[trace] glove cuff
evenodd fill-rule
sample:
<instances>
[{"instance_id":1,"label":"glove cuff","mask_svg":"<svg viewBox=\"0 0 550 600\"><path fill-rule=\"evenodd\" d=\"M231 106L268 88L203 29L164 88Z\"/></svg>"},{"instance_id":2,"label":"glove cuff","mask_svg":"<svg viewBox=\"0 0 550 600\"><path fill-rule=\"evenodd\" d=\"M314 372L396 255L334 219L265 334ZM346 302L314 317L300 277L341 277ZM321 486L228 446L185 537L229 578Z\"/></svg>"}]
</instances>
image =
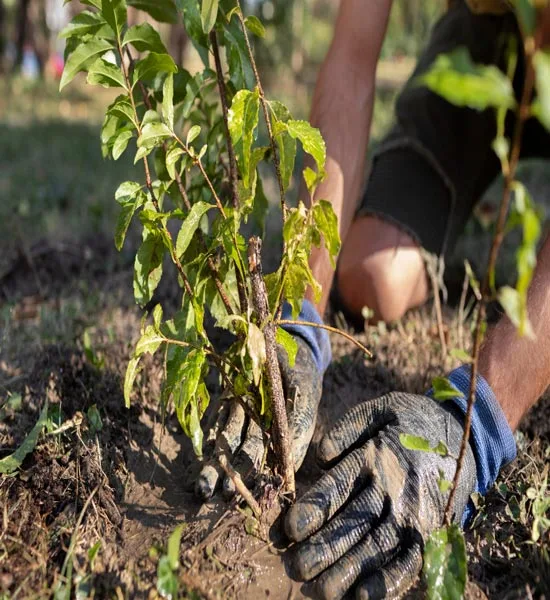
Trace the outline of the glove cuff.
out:
<instances>
[{"instance_id":1,"label":"glove cuff","mask_svg":"<svg viewBox=\"0 0 550 600\"><path fill-rule=\"evenodd\" d=\"M298 336L306 342L311 350L315 364L320 373L324 373L331 362L332 358L330 339L327 330L310 326L298 324L288 325L284 324L282 328L292 335ZM323 321L312 303L304 299L298 317L293 320L300 321L307 321L322 325ZM282 319L292 319L292 310L290 305L285 302L282 309Z\"/></svg>"}]
</instances>

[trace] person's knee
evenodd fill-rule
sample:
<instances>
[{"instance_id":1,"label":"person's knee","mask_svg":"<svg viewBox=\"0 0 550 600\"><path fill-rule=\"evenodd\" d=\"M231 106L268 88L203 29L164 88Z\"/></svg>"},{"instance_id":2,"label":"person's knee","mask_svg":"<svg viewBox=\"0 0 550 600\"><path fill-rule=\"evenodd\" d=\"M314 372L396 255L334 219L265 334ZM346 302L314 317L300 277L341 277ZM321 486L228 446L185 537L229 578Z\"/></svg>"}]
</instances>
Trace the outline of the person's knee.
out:
<instances>
[{"instance_id":1,"label":"person's knee","mask_svg":"<svg viewBox=\"0 0 550 600\"><path fill-rule=\"evenodd\" d=\"M354 229L353 225L342 251L339 262L337 280L339 294L344 305L354 316L360 317L365 306L372 310L372 320L394 321L401 318L408 309L423 303L427 295L424 266L420 250L412 238L392 225L370 217Z\"/></svg>"}]
</instances>

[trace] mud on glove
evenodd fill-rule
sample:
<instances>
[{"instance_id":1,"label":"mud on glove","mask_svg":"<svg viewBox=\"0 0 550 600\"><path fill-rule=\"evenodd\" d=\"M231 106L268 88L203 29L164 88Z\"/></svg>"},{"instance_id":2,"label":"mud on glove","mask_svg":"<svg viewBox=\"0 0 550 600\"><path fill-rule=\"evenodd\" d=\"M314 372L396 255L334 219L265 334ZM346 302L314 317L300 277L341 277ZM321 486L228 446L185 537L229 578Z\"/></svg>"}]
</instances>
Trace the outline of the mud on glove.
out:
<instances>
[{"instance_id":1,"label":"mud on glove","mask_svg":"<svg viewBox=\"0 0 550 600\"><path fill-rule=\"evenodd\" d=\"M292 324L283 326L296 340L298 348L294 366L290 367L287 354L282 348L278 348L278 356L281 369L286 399L295 470L301 466L314 432L318 408L321 396L323 375L331 360L330 340L327 331L309 326ZM257 473L264 451L262 432L258 424L251 420L247 419L241 406L235 402L231 402L226 415L220 415L219 433L217 437L213 456L202 469L196 482L195 489L198 496L206 500L213 495L219 482L223 480L223 493L230 497L235 491L234 484L229 478L223 477L216 455L219 451L233 455L232 465L246 483L250 483ZM311 303L304 299L297 321L306 321L322 324L322 320ZM290 305L284 304L282 314L283 319L292 320Z\"/></svg>"},{"instance_id":2,"label":"mud on glove","mask_svg":"<svg viewBox=\"0 0 550 600\"><path fill-rule=\"evenodd\" d=\"M456 460L462 439L464 414L460 401L440 403L427 396L399 393L392 393L358 405L347 412L323 438L319 447L319 458L326 465L336 464L290 509L285 523L288 536L299 543L294 559L295 576L303 581L317 578L315 586L319 598L341 599L348 590L354 589L358 598L390 598L399 596L410 586L421 568L423 544L433 529L441 525L448 495L440 493L437 482L441 477L452 481L456 467ZM484 380L479 380L473 440L467 449L454 504L454 521L461 521L471 493L495 477L499 466L512 458L509 427L504 428L503 417L494 397L486 393ZM399 441L402 433L418 435L428 439L432 448L443 440L451 456L406 450ZM451 382L461 391L469 377L460 369L451 374ZM490 468L479 467L477 461ZM473 450L480 444L484 449Z\"/></svg>"}]
</instances>

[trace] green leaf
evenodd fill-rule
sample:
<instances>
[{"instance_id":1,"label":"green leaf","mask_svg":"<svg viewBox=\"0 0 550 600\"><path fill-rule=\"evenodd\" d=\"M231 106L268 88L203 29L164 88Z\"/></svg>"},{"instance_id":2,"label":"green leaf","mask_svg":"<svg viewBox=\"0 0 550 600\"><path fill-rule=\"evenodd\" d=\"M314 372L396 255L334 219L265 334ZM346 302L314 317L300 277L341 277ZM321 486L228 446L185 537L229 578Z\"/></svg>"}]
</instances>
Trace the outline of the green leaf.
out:
<instances>
[{"instance_id":1,"label":"green leaf","mask_svg":"<svg viewBox=\"0 0 550 600\"><path fill-rule=\"evenodd\" d=\"M135 25L128 29L123 39L122 44L123 47L131 43L137 51L142 52L150 51L160 54L166 54L167 50L158 33L149 23L144 23Z\"/></svg>"},{"instance_id":2,"label":"green leaf","mask_svg":"<svg viewBox=\"0 0 550 600\"><path fill-rule=\"evenodd\" d=\"M147 13L155 20L164 23L176 24L178 21L178 14L173 0L127 0L127 4Z\"/></svg>"},{"instance_id":3,"label":"green leaf","mask_svg":"<svg viewBox=\"0 0 550 600\"><path fill-rule=\"evenodd\" d=\"M186 141L186 145L188 146L199 136L201 131L201 127L198 125L193 125L190 129L187 135Z\"/></svg>"},{"instance_id":4,"label":"green leaf","mask_svg":"<svg viewBox=\"0 0 550 600\"><path fill-rule=\"evenodd\" d=\"M245 18L244 21L245 25L252 33L261 38L265 38L265 30L264 26L260 20L256 16L252 15Z\"/></svg>"},{"instance_id":5,"label":"green leaf","mask_svg":"<svg viewBox=\"0 0 550 600\"><path fill-rule=\"evenodd\" d=\"M253 380L256 385L258 385L260 381L262 370L266 360L266 348L264 335L257 325L251 322L249 324L246 342L247 351L252 363Z\"/></svg>"},{"instance_id":6,"label":"green leaf","mask_svg":"<svg viewBox=\"0 0 550 600\"><path fill-rule=\"evenodd\" d=\"M161 334L157 333L156 328L152 325L148 325L137 342L135 349L135 357L140 356L145 353L153 355L166 340Z\"/></svg>"},{"instance_id":7,"label":"green leaf","mask_svg":"<svg viewBox=\"0 0 550 600\"><path fill-rule=\"evenodd\" d=\"M255 76L251 64L245 39L240 23L237 19L233 19L224 29L224 35L226 39L226 48L228 51L228 60L230 76L231 81L237 89L253 89L255 85Z\"/></svg>"},{"instance_id":8,"label":"green leaf","mask_svg":"<svg viewBox=\"0 0 550 600\"><path fill-rule=\"evenodd\" d=\"M160 596L169 600L175 600L178 596L178 577L172 569L170 565L170 561L168 556L161 556L157 566L157 579L156 586Z\"/></svg>"},{"instance_id":9,"label":"green leaf","mask_svg":"<svg viewBox=\"0 0 550 600\"><path fill-rule=\"evenodd\" d=\"M118 217L115 232L115 247L120 251L123 245L129 225L136 210L144 204L145 200L145 196L141 190L141 184L136 182L128 181L120 185L115 194L115 199L121 204L121 211Z\"/></svg>"},{"instance_id":10,"label":"green leaf","mask_svg":"<svg viewBox=\"0 0 550 600\"><path fill-rule=\"evenodd\" d=\"M447 54L440 54L427 72L418 78L418 82L422 83L434 92L452 104L459 106L464 106L481 111L490 107L512 109L516 104L512 83L498 68L492 65L477 65L472 62L468 49L464 47L460 47Z\"/></svg>"},{"instance_id":11,"label":"green leaf","mask_svg":"<svg viewBox=\"0 0 550 600\"><path fill-rule=\"evenodd\" d=\"M534 338L534 333L528 317L525 303L522 299L520 293L515 289L509 286L504 286L498 290L498 300L511 322L519 331L521 335L525 335L530 338Z\"/></svg>"},{"instance_id":12,"label":"green leaf","mask_svg":"<svg viewBox=\"0 0 550 600\"><path fill-rule=\"evenodd\" d=\"M173 130L174 126L174 106L173 102L174 84L173 73L169 73L166 78L163 85L163 97L162 108L164 119L170 130Z\"/></svg>"},{"instance_id":13,"label":"green leaf","mask_svg":"<svg viewBox=\"0 0 550 600\"><path fill-rule=\"evenodd\" d=\"M432 391L433 389L432 397L436 400L440 401L444 401L455 398L464 398L464 394L456 389L450 382L447 378L443 377L434 377L432 380Z\"/></svg>"},{"instance_id":14,"label":"green leaf","mask_svg":"<svg viewBox=\"0 0 550 600\"><path fill-rule=\"evenodd\" d=\"M297 147L296 141L289 133L285 124L274 120L273 125L273 134L278 147L281 176L284 191L288 190L290 184L294 169Z\"/></svg>"},{"instance_id":15,"label":"green leaf","mask_svg":"<svg viewBox=\"0 0 550 600\"><path fill-rule=\"evenodd\" d=\"M467 579L467 566L466 549L463 534L458 525L454 524L446 528L438 529L432 532L424 547L424 556L423 575L427 588L427 599L432 600L461 600L464 596Z\"/></svg>"},{"instance_id":16,"label":"green leaf","mask_svg":"<svg viewBox=\"0 0 550 600\"><path fill-rule=\"evenodd\" d=\"M94 563L98 553L101 548L102 543L100 539L99 539L88 549L87 554L90 566L90 569L93 570Z\"/></svg>"},{"instance_id":17,"label":"green leaf","mask_svg":"<svg viewBox=\"0 0 550 600\"><path fill-rule=\"evenodd\" d=\"M115 100L107 109L107 115L114 116L128 121L134 125L136 125L134 112L130 101L127 95L119 95Z\"/></svg>"},{"instance_id":18,"label":"green leaf","mask_svg":"<svg viewBox=\"0 0 550 600\"><path fill-rule=\"evenodd\" d=\"M213 205L203 201L199 201L191 207L191 209L182 224L176 240L176 253L178 257L181 257L188 247L198 227L202 217Z\"/></svg>"},{"instance_id":19,"label":"green leaf","mask_svg":"<svg viewBox=\"0 0 550 600\"><path fill-rule=\"evenodd\" d=\"M92 435L102 430L103 426L102 419L96 404L89 407L86 413L90 428L90 431Z\"/></svg>"},{"instance_id":20,"label":"green leaf","mask_svg":"<svg viewBox=\"0 0 550 600\"><path fill-rule=\"evenodd\" d=\"M199 3L195 0L177 0L178 11L182 14L185 28L205 67L209 67L208 39L207 35L203 32L201 14L199 11Z\"/></svg>"},{"instance_id":21,"label":"green leaf","mask_svg":"<svg viewBox=\"0 0 550 600\"><path fill-rule=\"evenodd\" d=\"M104 87L118 87L125 88L125 81L123 75L118 67L106 61L102 58L99 58L89 67L87 83L93 85L101 85Z\"/></svg>"},{"instance_id":22,"label":"green leaf","mask_svg":"<svg viewBox=\"0 0 550 600\"><path fill-rule=\"evenodd\" d=\"M452 485L452 481L446 480L444 471L440 468L439 470L438 468L439 476L439 477L437 481L438 487L441 493L444 494L448 492L451 489Z\"/></svg>"},{"instance_id":23,"label":"green leaf","mask_svg":"<svg viewBox=\"0 0 550 600\"><path fill-rule=\"evenodd\" d=\"M335 259L338 254L341 245L338 227L338 222L331 203L325 200L320 200L314 204L312 209L314 221L324 238L326 247L328 251L331 262L333 268L335 268Z\"/></svg>"},{"instance_id":24,"label":"green leaf","mask_svg":"<svg viewBox=\"0 0 550 600\"><path fill-rule=\"evenodd\" d=\"M102 54L114 48L113 44L109 41L104 39L92 39L80 45L71 53L66 62L60 83L60 90L70 83L79 72L86 69L89 64L96 58L98 54Z\"/></svg>"},{"instance_id":25,"label":"green leaf","mask_svg":"<svg viewBox=\"0 0 550 600\"><path fill-rule=\"evenodd\" d=\"M514 10L524 36L528 36L533 34L535 30L537 18L537 0L512 0L511 4L513 4Z\"/></svg>"},{"instance_id":26,"label":"green leaf","mask_svg":"<svg viewBox=\"0 0 550 600\"><path fill-rule=\"evenodd\" d=\"M98 33L101 28L106 26L106 21L99 12L86 11L79 12L71 21L60 33L58 37L64 39L64 38L77 37L81 39L86 35L94 35Z\"/></svg>"},{"instance_id":27,"label":"green leaf","mask_svg":"<svg viewBox=\"0 0 550 600\"><path fill-rule=\"evenodd\" d=\"M136 255L134 267L134 295L137 303L142 306L148 303L160 281L162 274L162 261L164 254L164 242L160 234L155 235L148 233L146 238L140 247Z\"/></svg>"},{"instance_id":28,"label":"green leaf","mask_svg":"<svg viewBox=\"0 0 550 600\"><path fill-rule=\"evenodd\" d=\"M138 372L138 368L141 357L137 357L133 356L129 361L125 375L124 388L124 396L126 409L130 407L131 396L131 392Z\"/></svg>"},{"instance_id":29,"label":"green leaf","mask_svg":"<svg viewBox=\"0 0 550 600\"><path fill-rule=\"evenodd\" d=\"M170 130L164 123L158 122L154 122L152 123L147 123L142 129L141 135L138 139L137 143L138 147L151 148L161 143L165 139L172 136L172 132Z\"/></svg>"},{"instance_id":30,"label":"green leaf","mask_svg":"<svg viewBox=\"0 0 550 600\"><path fill-rule=\"evenodd\" d=\"M170 55L151 52L145 58L140 60L136 63L132 78L133 86L135 86L138 81L143 81L160 73L177 73L177 67Z\"/></svg>"},{"instance_id":31,"label":"green leaf","mask_svg":"<svg viewBox=\"0 0 550 600\"><path fill-rule=\"evenodd\" d=\"M11 454L5 457L0 460L0 474L8 475L16 471L21 465L26 456L32 452L36 446L39 437L46 423L48 416L48 401L46 399L37 422L18 448Z\"/></svg>"},{"instance_id":32,"label":"green leaf","mask_svg":"<svg viewBox=\"0 0 550 600\"><path fill-rule=\"evenodd\" d=\"M121 134L117 136L113 145L112 152L113 159L116 160L123 154L127 147L130 140L133 136L133 132L129 130L124 130Z\"/></svg>"},{"instance_id":33,"label":"green leaf","mask_svg":"<svg viewBox=\"0 0 550 600\"><path fill-rule=\"evenodd\" d=\"M127 17L126 3L125 0L101 0L102 7L101 12L106 21L110 26L118 37L119 37L123 28L126 23Z\"/></svg>"},{"instance_id":34,"label":"green leaf","mask_svg":"<svg viewBox=\"0 0 550 600\"><path fill-rule=\"evenodd\" d=\"M175 571L179 568L179 555L182 533L187 524L182 523L177 526L169 538L167 546L167 557L168 557L171 569Z\"/></svg>"},{"instance_id":35,"label":"green leaf","mask_svg":"<svg viewBox=\"0 0 550 600\"><path fill-rule=\"evenodd\" d=\"M207 34L211 31L214 26L217 17L218 9L218 0L201 0L201 20L203 32Z\"/></svg>"},{"instance_id":36,"label":"green leaf","mask_svg":"<svg viewBox=\"0 0 550 600\"><path fill-rule=\"evenodd\" d=\"M175 147L168 152L165 159L166 163L166 168L171 179L176 179L176 164L180 157L184 152L182 148L178 147Z\"/></svg>"},{"instance_id":37,"label":"green leaf","mask_svg":"<svg viewBox=\"0 0 550 600\"><path fill-rule=\"evenodd\" d=\"M228 124L231 137L236 149L238 162L241 170L244 186L248 188L250 181L250 166L252 145L254 138L254 134L258 124L259 110L259 93L257 87L253 92L246 90L241 90L234 96L233 101L228 113Z\"/></svg>"},{"instance_id":38,"label":"green leaf","mask_svg":"<svg viewBox=\"0 0 550 600\"><path fill-rule=\"evenodd\" d=\"M441 441L435 446L431 448L430 442L426 439L420 436L405 433L401 433L399 437L401 445L408 450L420 451L424 452L435 453L444 457L448 456L448 450L446 445Z\"/></svg>"},{"instance_id":39,"label":"green leaf","mask_svg":"<svg viewBox=\"0 0 550 600\"><path fill-rule=\"evenodd\" d=\"M297 120L289 120L286 124L289 134L294 138L300 141L305 151L313 157L316 163L319 175L323 176L325 171L326 151L326 145L319 130L311 126L307 121Z\"/></svg>"},{"instance_id":40,"label":"green leaf","mask_svg":"<svg viewBox=\"0 0 550 600\"><path fill-rule=\"evenodd\" d=\"M297 353L298 347L296 340L290 333L281 327L277 327L276 332L276 342L284 349L287 354L290 368L294 367Z\"/></svg>"},{"instance_id":41,"label":"green leaf","mask_svg":"<svg viewBox=\"0 0 550 600\"><path fill-rule=\"evenodd\" d=\"M550 130L550 54L548 51L538 50L533 57L533 65L535 70L537 95L531 109L532 113L549 132Z\"/></svg>"}]
</instances>

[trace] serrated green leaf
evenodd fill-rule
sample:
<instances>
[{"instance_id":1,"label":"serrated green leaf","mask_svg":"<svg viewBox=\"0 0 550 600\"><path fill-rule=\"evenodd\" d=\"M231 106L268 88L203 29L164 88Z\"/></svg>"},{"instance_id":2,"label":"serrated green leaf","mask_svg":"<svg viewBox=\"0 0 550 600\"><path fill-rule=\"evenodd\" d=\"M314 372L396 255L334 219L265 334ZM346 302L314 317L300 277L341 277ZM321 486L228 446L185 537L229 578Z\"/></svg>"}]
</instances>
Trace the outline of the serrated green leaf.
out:
<instances>
[{"instance_id":1,"label":"serrated green leaf","mask_svg":"<svg viewBox=\"0 0 550 600\"><path fill-rule=\"evenodd\" d=\"M468 49L464 47L460 47L447 54L440 54L428 71L419 77L418 81L422 83L435 93L454 105L465 106L480 111L490 107L512 109L516 104L512 84L505 74L493 65L477 65L472 62Z\"/></svg>"},{"instance_id":2,"label":"serrated green leaf","mask_svg":"<svg viewBox=\"0 0 550 600\"><path fill-rule=\"evenodd\" d=\"M101 12L106 21L113 30L117 37L119 37L127 19L127 12L125 0L101 0Z\"/></svg>"},{"instance_id":3,"label":"serrated green leaf","mask_svg":"<svg viewBox=\"0 0 550 600\"><path fill-rule=\"evenodd\" d=\"M173 0L127 0L127 4L147 13L155 20L164 23L176 24L178 21L178 16L175 4Z\"/></svg>"},{"instance_id":4,"label":"serrated green leaf","mask_svg":"<svg viewBox=\"0 0 550 600\"><path fill-rule=\"evenodd\" d=\"M119 157L123 154L127 147L130 140L133 136L133 132L128 130L121 132L121 134L117 136L112 149L112 155L114 160L118 160Z\"/></svg>"},{"instance_id":5,"label":"serrated green leaf","mask_svg":"<svg viewBox=\"0 0 550 600\"><path fill-rule=\"evenodd\" d=\"M131 103L127 95L119 95L107 109L107 114L113 116L126 120L135 125L135 117Z\"/></svg>"},{"instance_id":6,"label":"serrated green leaf","mask_svg":"<svg viewBox=\"0 0 550 600\"><path fill-rule=\"evenodd\" d=\"M134 158L134 164L135 164L140 160L144 158L149 155L152 151L153 150L153 146L149 147L138 147L137 151Z\"/></svg>"},{"instance_id":7,"label":"serrated green leaf","mask_svg":"<svg viewBox=\"0 0 550 600\"><path fill-rule=\"evenodd\" d=\"M297 145L296 141L289 133L285 124L274 120L273 125L273 134L278 148L281 177L284 191L288 190L291 180L293 174L297 150Z\"/></svg>"},{"instance_id":8,"label":"serrated green leaf","mask_svg":"<svg viewBox=\"0 0 550 600\"><path fill-rule=\"evenodd\" d=\"M447 378L443 377L434 377L432 380L432 391L433 389L432 397L436 400L441 401L445 401L449 399L458 398L464 398L464 394L456 389L450 382Z\"/></svg>"},{"instance_id":9,"label":"serrated green leaf","mask_svg":"<svg viewBox=\"0 0 550 600\"><path fill-rule=\"evenodd\" d=\"M104 87L118 87L125 88L125 81L123 75L118 67L106 61L102 58L98 58L89 68L87 79L87 83L93 85L100 85Z\"/></svg>"},{"instance_id":10,"label":"serrated green leaf","mask_svg":"<svg viewBox=\"0 0 550 600\"><path fill-rule=\"evenodd\" d=\"M186 145L188 146L199 136L201 131L201 127L198 125L193 125L190 129L187 135L186 140Z\"/></svg>"},{"instance_id":11,"label":"serrated green leaf","mask_svg":"<svg viewBox=\"0 0 550 600\"><path fill-rule=\"evenodd\" d=\"M163 98L162 107L164 119L170 130L173 130L174 124L174 106L173 102L174 84L173 73L169 73L167 76L163 85Z\"/></svg>"},{"instance_id":12,"label":"serrated green leaf","mask_svg":"<svg viewBox=\"0 0 550 600\"><path fill-rule=\"evenodd\" d=\"M245 88L250 90L254 88L255 84L255 79L249 56L247 47L243 32L241 28L239 20L233 18L230 23L224 28L224 35L228 43L226 47L228 51L228 62L230 75L230 79L236 89L241 89Z\"/></svg>"},{"instance_id":13,"label":"serrated green leaf","mask_svg":"<svg viewBox=\"0 0 550 600\"><path fill-rule=\"evenodd\" d=\"M149 23L143 23L130 27L124 36L122 43L123 47L129 44L133 45L136 50L140 52L150 51L160 54L166 54L167 50L158 33Z\"/></svg>"},{"instance_id":14,"label":"serrated green leaf","mask_svg":"<svg viewBox=\"0 0 550 600\"><path fill-rule=\"evenodd\" d=\"M256 129L258 125L259 111L259 93L257 87L253 92L246 90L239 90L233 99L232 105L228 112L228 124L231 137L237 153L237 159L242 175L243 183L245 187L249 187L250 181L250 167L252 146Z\"/></svg>"},{"instance_id":15,"label":"serrated green leaf","mask_svg":"<svg viewBox=\"0 0 550 600\"><path fill-rule=\"evenodd\" d=\"M165 341L165 337L158 333L153 325L148 325L137 342L135 349L135 356L138 357L145 353L154 354Z\"/></svg>"},{"instance_id":16,"label":"serrated green leaf","mask_svg":"<svg viewBox=\"0 0 550 600\"><path fill-rule=\"evenodd\" d=\"M162 261L164 254L164 241L160 235L148 234L137 252L134 265L134 295L137 303L142 306L148 303L160 281L162 274Z\"/></svg>"},{"instance_id":17,"label":"serrated green leaf","mask_svg":"<svg viewBox=\"0 0 550 600\"><path fill-rule=\"evenodd\" d=\"M260 381L262 370L266 360L266 348L264 335L257 325L251 322L248 327L248 333L246 343L247 351L252 363L253 382L258 385Z\"/></svg>"},{"instance_id":18,"label":"serrated green leaf","mask_svg":"<svg viewBox=\"0 0 550 600\"><path fill-rule=\"evenodd\" d=\"M265 28L261 21L255 15L250 15L244 19L245 26L254 34L261 38L265 38Z\"/></svg>"},{"instance_id":19,"label":"serrated green leaf","mask_svg":"<svg viewBox=\"0 0 550 600\"><path fill-rule=\"evenodd\" d=\"M432 532L425 545L424 552L423 576L427 587L427 597L431 600L463 600L467 579L467 566L466 549L463 534L458 525L454 524L446 528L438 529Z\"/></svg>"},{"instance_id":20,"label":"serrated green leaf","mask_svg":"<svg viewBox=\"0 0 550 600\"><path fill-rule=\"evenodd\" d=\"M287 130L292 137L300 141L305 151L313 157L316 163L319 175L322 177L325 171L326 151L326 145L319 130L311 126L307 121L297 120L289 120L286 124Z\"/></svg>"},{"instance_id":21,"label":"serrated green leaf","mask_svg":"<svg viewBox=\"0 0 550 600\"><path fill-rule=\"evenodd\" d=\"M217 17L218 9L218 0L201 0L201 20L203 32L207 34L211 31L214 26Z\"/></svg>"},{"instance_id":22,"label":"serrated green leaf","mask_svg":"<svg viewBox=\"0 0 550 600\"><path fill-rule=\"evenodd\" d=\"M338 228L338 221L336 215L330 202L324 200L320 200L314 204L312 209L314 222L323 236L325 241L325 245L328 251L332 267L335 268L335 259L339 252L341 244Z\"/></svg>"},{"instance_id":23,"label":"serrated green leaf","mask_svg":"<svg viewBox=\"0 0 550 600\"><path fill-rule=\"evenodd\" d=\"M158 122L154 122L145 124L142 129L141 135L138 139L137 143L138 147L151 148L161 143L165 139L172 136L172 132L170 130L164 123Z\"/></svg>"},{"instance_id":24,"label":"serrated green leaf","mask_svg":"<svg viewBox=\"0 0 550 600\"><path fill-rule=\"evenodd\" d=\"M37 422L18 448L11 454L0 459L0 473L6 475L13 473L20 467L27 455L31 453L35 448L39 437L45 425L48 418L48 402L47 398L41 411Z\"/></svg>"},{"instance_id":25,"label":"serrated green leaf","mask_svg":"<svg viewBox=\"0 0 550 600\"><path fill-rule=\"evenodd\" d=\"M276 332L276 341L285 351L288 357L290 368L294 367L297 353L298 347L296 340L290 333L281 327L277 327Z\"/></svg>"},{"instance_id":26,"label":"serrated green leaf","mask_svg":"<svg viewBox=\"0 0 550 600\"><path fill-rule=\"evenodd\" d=\"M100 54L102 54L114 48L112 42L104 39L92 39L80 45L71 53L66 62L60 83L59 89L61 90L69 83L70 83L79 72L85 70L90 63Z\"/></svg>"},{"instance_id":27,"label":"serrated green leaf","mask_svg":"<svg viewBox=\"0 0 550 600\"><path fill-rule=\"evenodd\" d=\"M138 61L135 66L132 78L133 87L137 82L146 80L161 73L177 73L177 67L172 58L168 55L154 52L150 52L146 57Z\"/></svg>"},{"instance_id":28,"label":"serrated green leaf","mask_svg":"<svg viewBox=\"0 0 550 600\"><path fill-rule=\"evenodd\" d=\"M85 35L96 35L100 29L106 25L106 22L100 13L86 10L76 15L66 27L59 33L59 38L64 39L72 37L77 37L81 39Z\"/></svg>"},{"instance_id":29,"label":"serrated green leaf","mask_svg":"<svg viewBox=\"0 0 550 600\"><path fill-rule=\"evenodd\" d=\"M199 3L195 0L177 0L178 11L182 14L185 28L205 67L209 67L208 41L208 37L204 32L202 26L201 14L199 10Z\"/></svg>"},{"instance_id":30,"label":"serrated green leaf","mask_svg":"<svg viewBox=\"0 0 550 600\"><path fill-rule=\"evenodd\" d=\"M181 257L188 247L200 223L202 216L214 206L204 201L199 201L192 206L188 214L182 224L176 240L176 253L178 257Z\"/></svg>"}]
</instances>

